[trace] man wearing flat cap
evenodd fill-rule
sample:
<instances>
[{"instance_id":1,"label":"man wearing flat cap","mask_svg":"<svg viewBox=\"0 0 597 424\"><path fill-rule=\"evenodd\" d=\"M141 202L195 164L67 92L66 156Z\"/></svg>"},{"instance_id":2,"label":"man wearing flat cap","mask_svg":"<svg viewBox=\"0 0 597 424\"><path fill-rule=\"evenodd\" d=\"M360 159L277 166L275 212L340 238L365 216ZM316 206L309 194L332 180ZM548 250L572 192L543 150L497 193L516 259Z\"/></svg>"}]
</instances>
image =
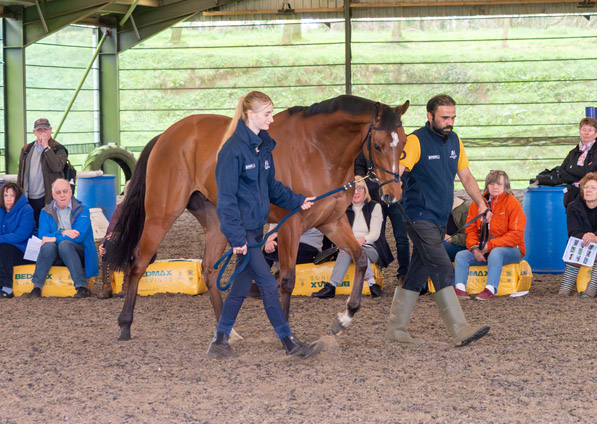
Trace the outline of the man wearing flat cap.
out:
<instances>
[{"instance_id":1,"label":"man wearing flat cap","mask_svg":"<svg viewBox=\"0 0 597 424\"><path fill-rule=\"evenodd\" d=\"M40 118L35 121L33 130L36 140L24 146L21 152L18 168L18 178L17 183L21 186L33 209L36 225L38 225L40 213L44 206L52 200L52 192L51 185L57 178L64 178L63 172L68 156L68 150L52 138L52 128L48 119Z\"/></svg>"}]
</instances>

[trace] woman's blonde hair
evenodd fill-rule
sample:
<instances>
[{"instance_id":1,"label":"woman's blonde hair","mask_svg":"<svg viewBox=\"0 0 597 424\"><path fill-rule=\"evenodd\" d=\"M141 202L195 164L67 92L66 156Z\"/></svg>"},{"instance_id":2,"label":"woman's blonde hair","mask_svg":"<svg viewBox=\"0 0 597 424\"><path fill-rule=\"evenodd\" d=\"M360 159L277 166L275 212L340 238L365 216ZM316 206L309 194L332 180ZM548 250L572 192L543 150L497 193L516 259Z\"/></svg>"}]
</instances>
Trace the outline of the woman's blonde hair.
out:
<instances>
[{"instance_id":1,"label":"woman's blonde hair","mask_svg":"<svg viewBox=\"0 0 597 424\"><path fill-rule=\"evenodd\" d=\"M589 172L582 178L579 185L580 185L580 194L582 199L584 200L584 188L587 182L591 180L596 181L597 183L597 172Z\"/></svg>"},{"instance_id":2,"label":"woman's blonde hair","mask_svg":"<svg viewBox=\"0 0 597 424\"><path fill-rule=\"evenodd\" d=\"M357 187L362 187L364 188L365 196L365 201L367 202L371 201L371 199L368 188L365 182L363 181L359 181L355 183L355 191Z\"/></svg>"},{"instance_id":3,"label":"woman's blonde hair","mask_svg":"<svg viewBox=\"0 0 597 424\"><path fill-rule=\"evenodd\" d=\"M508 176L506 172L502 170L491 170L485 179L485 184L484 193L488 193L488 188L489 184L495 183L499 183L501 177L503 177L504 183L504 190L508 196L509 195L512 194L511 184Z\"/></svg>"},{"instance_id":4,"label":"woman's blonde hair","mask_svg":"<svg viewBox=\"0 0 597 424\"><path fill-rule=\"evenodd\" d=\"M266 106L273 103L270 97L264 93L257 91L253 91L244 96L240 97L236 107L235 114L226 131L220 144L220 150L223 145L234 133L240 119L247 123L248 119L247 112L250 110L257 111Z\"/></svg>"}]
</instances>

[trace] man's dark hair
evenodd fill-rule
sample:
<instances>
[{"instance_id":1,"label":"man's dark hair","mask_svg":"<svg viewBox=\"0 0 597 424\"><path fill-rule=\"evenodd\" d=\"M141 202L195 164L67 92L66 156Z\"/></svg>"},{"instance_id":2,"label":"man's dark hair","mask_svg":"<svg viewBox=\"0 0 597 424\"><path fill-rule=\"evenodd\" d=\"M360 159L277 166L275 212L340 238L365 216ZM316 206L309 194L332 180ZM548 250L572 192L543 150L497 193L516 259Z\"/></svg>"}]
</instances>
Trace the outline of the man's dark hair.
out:
<instances>
[{"instance_id":1,"label":"man's dark hair","mask_svg":"<svg viewBox=\"0 0 597 424\"><path fill-rule=\"evenodd\" d=\"M453 98L446 94L441 94L435 96L429 100L426 107L428 112L434 114L439 106L455 106L456 104Z\"/></svg>"},{"instance_id":2,"label":"man's dark hair","mask_svg":"<svg viewBox=\"0 0 597 424\"><path fill-rule=\"evenodd\" d=\"M5 209L6 209L6 207L4 201L4 193L8 190L12 190L15 194L15 205L23 193L22 190L16 183L12 182L5 182L0 188L0 208Z\"/></svg>"}]
</instances>

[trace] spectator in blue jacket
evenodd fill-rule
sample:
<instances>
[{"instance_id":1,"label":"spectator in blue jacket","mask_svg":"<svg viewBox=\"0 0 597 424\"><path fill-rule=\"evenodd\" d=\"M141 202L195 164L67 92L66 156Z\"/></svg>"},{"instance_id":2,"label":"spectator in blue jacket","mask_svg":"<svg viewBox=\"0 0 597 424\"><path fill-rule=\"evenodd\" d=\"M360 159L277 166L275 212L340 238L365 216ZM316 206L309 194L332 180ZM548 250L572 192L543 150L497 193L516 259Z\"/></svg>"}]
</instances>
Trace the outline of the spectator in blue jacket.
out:
<instances>
[{"instance_id":1,"label":"spectator in blue jacket","mask_svg":"<svg viewBox=\"0 0 597 424\"><path fill-rule=\"evenodd\" d=\"M54 265L60 266L64 265L68 268L77 291L74 298L85 298L91 296L86 279L99 274L98 258L92 231L89 209L72 196L72 189L68 181L64 179L56 179L51 188L54 201L43 208L40 215L38 237L42 239L42 243L32 280L34 288L28 297L36 298L41 296L41 291L50 268Z\"/></svg>"},{"instance_id":2,"label":"spectator in blue jacket","mask_svg":"<svg viewBox=\"0 0 597 424\"><path fill-rule=\"evenodd\" d=\"M0 299L10 298L14 297L12 286L13 282L13 266L31 263L23 258L27 243L34 230L35 224L33 210L17 183L7 182L0 189L0 284L1 288L0 295Z\"/></svg>"},{"instance_id":3,"label":"spectator in blue jacket","mask_svg":"<svg viewBox=\"0 0 597 424\"><path fill-rule=\"evenodd\" d=\"M249 255L249 264L236 278L225 300L213 340L207 352L208 357L222 359L236 356L229 343L229 336L243 302L250 288L252 280L255 280L261 293L266 313L277 335L283 343L287 354L306 358L318 354L323 347L321 343L303 344L292 334L279 300L278 286L259 247L247 248L248 244L261 242L271 203L288 210L298 208L307 209L311 207L313 199L296 193L275 179L275 170L272 153L276 143L266 132L273 120L273 102L263 93L254 91L240 98L233 118L225 134L218 155L216 168L217 194L217 214L220 220L220 228L237 256L237 268L245 260L244 255Z\"/></svg>"}]
</instances>

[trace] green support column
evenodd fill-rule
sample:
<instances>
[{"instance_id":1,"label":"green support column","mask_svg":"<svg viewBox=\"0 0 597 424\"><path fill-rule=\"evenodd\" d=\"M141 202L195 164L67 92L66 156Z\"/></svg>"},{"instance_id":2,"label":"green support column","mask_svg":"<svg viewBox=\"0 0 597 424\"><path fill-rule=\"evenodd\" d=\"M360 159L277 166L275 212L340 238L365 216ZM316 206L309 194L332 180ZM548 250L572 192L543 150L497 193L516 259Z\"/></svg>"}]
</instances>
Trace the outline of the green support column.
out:
<instances>
[{"instance_id":1,"label":"green support column","mask_svg":"<svg viewBox=\"0 0 597 424\"><path fill-rule=\"evenodd\" d=\"M5 165L6 173L17 173L20 152L25 143L27 131L26 129L25 62L24 32L23 28L22 13L17 13L14 18L3 18L3 43L4 67L4 94L5 144Z\"/></svg>"},{"instance_id":2,"label":"green support column","mask_svg":"<svg viewBox=\"0 0 597 424\"><path fill-rule=\"evenodd\" d=\"M120 115L119 92L119 65L117 49L117 35L116 27L112 28L100 28L100 39L104 32L109 32L102 46L99 56L99 65L100 83L99 88L100 106L100 141L103 146L112 143L120 145ZM120 169L116 164L109 161L104 167L104 172L108 174L116 174L117 191L121 185L119 176Z\"/></svg>"}]
</instances>

